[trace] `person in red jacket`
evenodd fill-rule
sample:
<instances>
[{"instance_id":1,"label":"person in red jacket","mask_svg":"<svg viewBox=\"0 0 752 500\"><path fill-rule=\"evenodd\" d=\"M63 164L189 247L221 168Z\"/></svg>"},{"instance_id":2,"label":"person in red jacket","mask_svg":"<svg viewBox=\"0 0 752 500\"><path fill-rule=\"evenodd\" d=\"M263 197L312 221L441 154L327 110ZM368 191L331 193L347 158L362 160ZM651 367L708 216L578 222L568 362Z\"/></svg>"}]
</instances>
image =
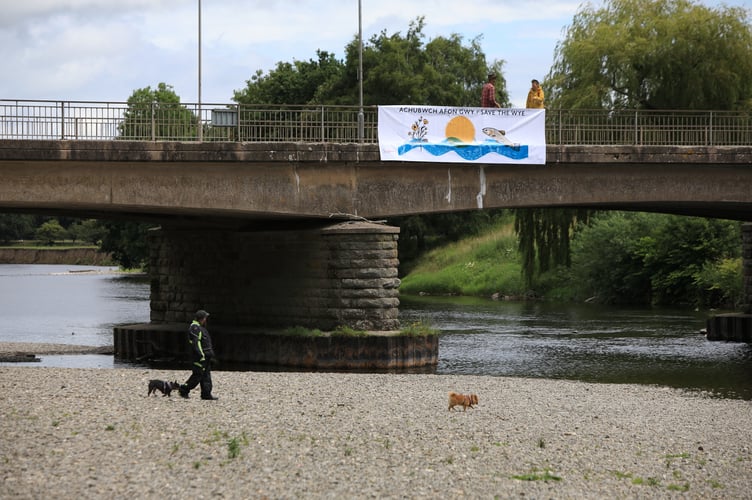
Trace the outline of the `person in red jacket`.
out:
<instances>
[{"instance_id":1,"label":"person in red jacket","mask_svg":"<svg viewBox=\"0 0 752 500\"><path fill-rule=\"evenodd\" d=\"M191 390L200 384L201 390L201 399L208 400L215 400L219 398L212 396L211 360L214 356L214 353L210 335L206 326L209 314L206 310L198 310L195 314L194 319L188 329L188 341L192 348L193 359L192 374L186 382L179 387L179 393L184 398L188 398Z\"/></svg>"},{"instance_id":2,"label":"person in red jacket","mask_svg":"<svg viewBox=\"0 0 752 500\"><path fill-rule=\"evenodd\" d=\"M496 76L493 72L488 75L488 80L482 88L481 99L481 107L491 107L500 108L500 104L496 101L495 90L495 86Z\"/></svg>"}]
</instances>

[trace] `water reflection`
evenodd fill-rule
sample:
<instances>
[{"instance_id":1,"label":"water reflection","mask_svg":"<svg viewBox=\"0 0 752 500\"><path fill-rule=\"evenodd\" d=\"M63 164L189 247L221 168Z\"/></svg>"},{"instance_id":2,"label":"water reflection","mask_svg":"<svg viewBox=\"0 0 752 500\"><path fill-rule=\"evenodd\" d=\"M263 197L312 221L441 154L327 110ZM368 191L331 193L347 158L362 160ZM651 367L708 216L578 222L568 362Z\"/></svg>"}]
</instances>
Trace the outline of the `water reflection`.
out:
<instances>
[{"instance_id":1,"label":"water reflection","mask_svg":"<svg viewBox=\"0 0 752 500\"><path fill-rule=\"evenodd\" d=\"M699 332L705 325L706 313L678 310L655 310L616 308L588 305L501 302L475 298L402 296L400 312L403 324L421 320L440 331L438 373L526 377L560 378L596 382L654 384L710 392L718 396L752 399L752 345L708 341ZM60 343L93 346L112 345L114 324L149 322L149 282L145 278L114 274L115 269L88 266L0 265L0 292L4 315L0 342ZM108 368L133 365L120 365L110 356L93 355L40 356L41 362L28 364L34 366L89 367Z\"/></svg>"},{"instance_id":2,"label":"water reflection","mask_svg":"<svg viewBox=\"0 0 752 500\"><path fill-rule=\"evenodd\" d=\"M559 378L596 382L654 384L709 392L720 396L752 399L752 345L707 341L700 331L704 326L706 314L689 311L612 308L593 305L500 302L476 298L410 297L402 296L402 322L422 320L441 332L437 373L482 374L504 376Z\"/></svg>"}]
</instances>

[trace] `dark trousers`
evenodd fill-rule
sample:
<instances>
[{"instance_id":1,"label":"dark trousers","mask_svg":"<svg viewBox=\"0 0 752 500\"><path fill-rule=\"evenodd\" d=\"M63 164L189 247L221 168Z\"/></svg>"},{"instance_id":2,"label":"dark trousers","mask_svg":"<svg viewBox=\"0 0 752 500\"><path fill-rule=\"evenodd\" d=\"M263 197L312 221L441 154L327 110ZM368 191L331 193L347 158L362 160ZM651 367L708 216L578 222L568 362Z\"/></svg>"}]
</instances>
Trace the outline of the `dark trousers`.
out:
<instances>
[{"instance_id":1,"label":"dark trousers","mask_svg":"<svg viewBox=\"0 0 752 500\"><path fill-rule=\"evenodd\" d=\"M209 359L208 359L200 366L194 362L191 375L184 385L184 391L186 394L200 384L201 390L201 397L210 397L212 394L212 388L213 388L211 376L211 371Z\"/></svg>"}]
</instances>

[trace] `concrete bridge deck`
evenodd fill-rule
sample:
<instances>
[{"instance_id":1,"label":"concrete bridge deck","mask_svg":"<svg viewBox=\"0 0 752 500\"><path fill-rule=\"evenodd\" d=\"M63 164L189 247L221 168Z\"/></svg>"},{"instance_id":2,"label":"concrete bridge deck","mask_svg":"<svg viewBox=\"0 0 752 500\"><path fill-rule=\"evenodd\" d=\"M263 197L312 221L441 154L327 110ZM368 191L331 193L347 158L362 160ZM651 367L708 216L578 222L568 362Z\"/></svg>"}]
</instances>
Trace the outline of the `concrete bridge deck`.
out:
<instances>
[{"instance_id":1,"label":"concrete bridge deck","mask_svg":"<svg viewBox=\"0 0 752 500\"><path fill-rule=\"evenodd\" d=\"M752 146L547 146L547 165L474 165L380 161L377 144L287 143L229 143L30 140L0 140L0 168L4 177L0 189L0 210L59 213L102 218L121 217L195 223L201 221L215 227L255 227L264 222L279 223L283 220L326 219L343 213L370 219L412 214L497 208L580 206L598 209L640 210L752 221Z\"/></svg>"}]
</instances>

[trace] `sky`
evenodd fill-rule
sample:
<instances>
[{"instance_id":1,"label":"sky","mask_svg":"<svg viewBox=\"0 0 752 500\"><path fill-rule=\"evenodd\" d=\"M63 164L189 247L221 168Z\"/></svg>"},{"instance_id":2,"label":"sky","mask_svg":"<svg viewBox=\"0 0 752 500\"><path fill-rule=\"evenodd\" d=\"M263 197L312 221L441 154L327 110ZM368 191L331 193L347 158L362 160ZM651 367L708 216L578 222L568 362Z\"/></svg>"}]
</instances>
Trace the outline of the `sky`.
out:
<instances>
[{"instance_id":1,"label":"sky","mask_svg":"<svg viewBox=\"0 0 752 500\"><path fill-rule=\"evenodd\" d=\"M202 103L231 104L234 91L243 89L258 69L266 73L280 62L315 59L317 48L344 60L344 48L358 33L359 4L364 42L381 32L406 34L410 23L422 15L425 19L424 42L439 36L461 35L466 46L477 37L489 63L504 60L503 73L513 106L523 108L532 77L543 81L552 65L556 44L561 40L582 2L566 0L521 1L517 0L435 0L424 2L393 0L0 0L0 99L125 102L135 90L149 86L154 88L161 82L171 85L183 103L198 103L200 81ZM724 0L725 5L752 9L752 0ZM702 0L702 4L712 7L722 4L718 1ZM199 1L201 5L201 45L199 41ZM199 45L201 56L201 76L199 80Z\"/></svg>"}]
</instances>

